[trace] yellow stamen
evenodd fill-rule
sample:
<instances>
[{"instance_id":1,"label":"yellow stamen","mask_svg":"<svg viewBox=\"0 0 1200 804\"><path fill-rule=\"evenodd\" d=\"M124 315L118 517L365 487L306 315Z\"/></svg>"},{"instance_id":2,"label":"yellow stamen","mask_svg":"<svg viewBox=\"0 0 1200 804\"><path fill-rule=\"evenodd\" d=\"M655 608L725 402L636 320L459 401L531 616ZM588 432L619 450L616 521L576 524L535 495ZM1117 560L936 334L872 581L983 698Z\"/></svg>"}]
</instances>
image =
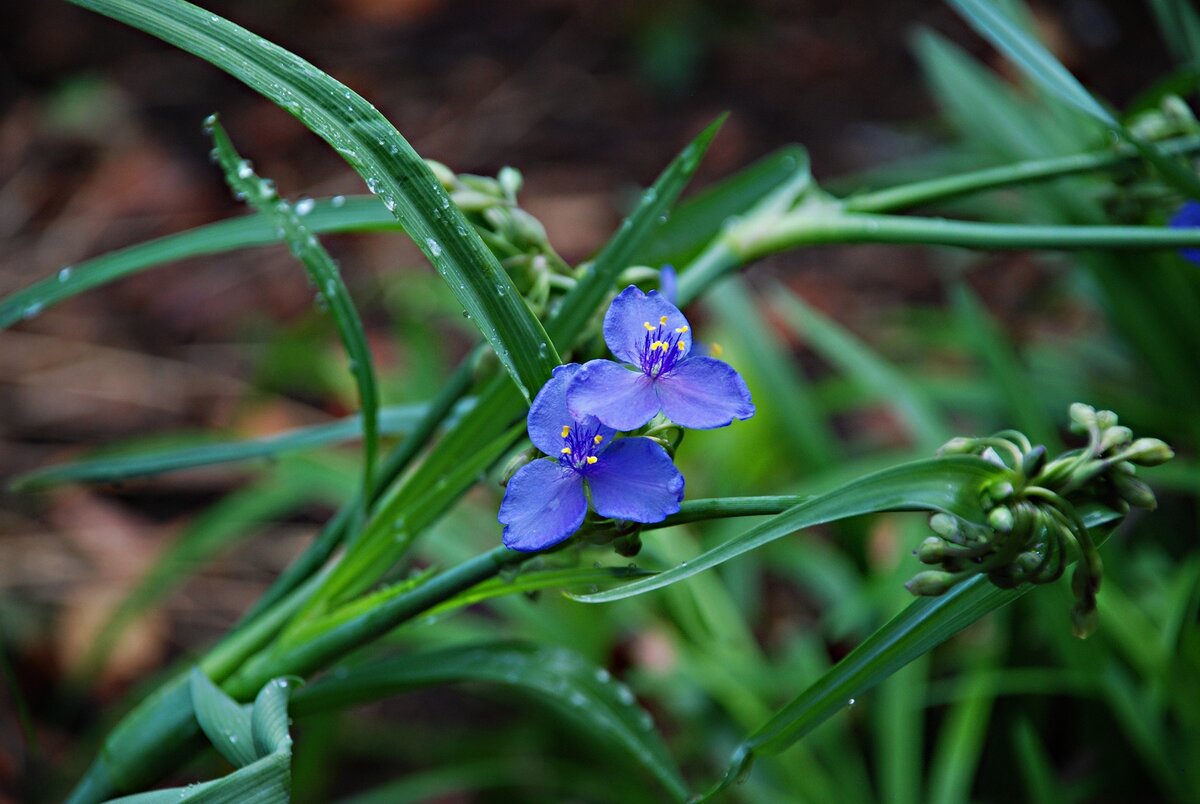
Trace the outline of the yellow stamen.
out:
<instances>
[{"instance_id":1,"label":"yellow stamen","mask_svg":"<svg viewBox=\"0 0 1200 804\"><path fill-rule=\"evenodd\" d=\"M561 437L566 438L569 434L570 429L568 425L563 425L561 432Z\"/></svg>"},{"instance_id":2,"label":"yellow stamen","mask_svg":"<svg viewBox=\"0 0 1200 804\"><path fill-rule=\"evenodd\" d=\"M685 347L684 343L682 342L678 342L677 345L679 351L684 351Z\"/></svg>"},{"instance_id":3,"label":"yellow stamen","mask_svg":"<svg viewBox=\"0 0 1200 804\"><path fill-rule=\"evenodd\" d=\"M675 329L675 332L681 334L687 332L689 329L689 327L685 325Z\"/></svg>"},{"instance_id":4,"label":"yellow stamen","mask_svg":"<svg viewBox=\"0 0 1200 804\"><path fill-rule=\"evenodd\" d=\"M655 341L651 343L650 348L652 352L657 350L661 346L665 348L665 344L660 341Z\"/></svg>"},{"instance_id":5,"label":"yellow stamen","mask_svg":"<svg viewBox=\"0 0 1200 804\"><path fill-rule=\"evenodd\" d=\"M568 455L572 454L572 451L570 447L566 447L562 448L561 453L564 454Z\"/></svg>"},{"instance_id":6,"label":"yellow stamen","mask_svg":"<svg viewBox=\"0 0 1200 804\"><path fill-rule=\"evenodd\" d=\"M723 353L723 349L720 344L714 342L709 344L709 349L711 356L716 357L720 357Z\"/></svg>"},{"instance_id":7,"label":"yellow stamen","mask_svg":"<svg viewBox=\"0 0 1200 804\"><path fill-rule=\"evenodd\" d=\"M598 458L594 456L588 456L586 461L589 465L597 463Z\"/></svg>"},{"instance_id":8,"label":"yellow stamen","mask_svg":"<svg viewBox=\"0 0 1200 804\"><path fill-rule=\"evenodd\" d=\"M648 331L654 331L655 327L654 327L648 322L644 322L643 327Z\"/></svg>"},{"instance_id":9,"label":"yellow stamen","mask_svg":"<svg viewBox=\"0 0 1200 804\"><path fill-rule=\"evenodd\" d=\"M601 443L603 439L603 436L598 434L594 436L594 443L597 444Z\"/></svg>"},{"instance_id":10,"label":"yellow stamen","mask_svg":"<svg viewBox=\"0 0 1200 804\"><path fill-rule=\"evenodd\" d=\"M667 323L668 317L669 316L664 315L660 317L660 325L664 325Z\"/></svg>"}]
</instances>

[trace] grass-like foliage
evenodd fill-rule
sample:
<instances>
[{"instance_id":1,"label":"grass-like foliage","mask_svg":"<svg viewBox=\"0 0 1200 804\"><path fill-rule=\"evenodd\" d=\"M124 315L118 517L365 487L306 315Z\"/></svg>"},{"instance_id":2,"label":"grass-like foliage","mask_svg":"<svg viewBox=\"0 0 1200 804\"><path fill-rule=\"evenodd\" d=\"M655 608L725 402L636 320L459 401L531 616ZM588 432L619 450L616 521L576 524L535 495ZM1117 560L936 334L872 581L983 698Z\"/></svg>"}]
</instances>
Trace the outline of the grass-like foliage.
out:
<instances>
[{"instance_id":1,"label":"grass-like foliage","mask_svg":"<svg viewBox=\"0 0 1200 804\"><path fill-rule=\"evenodd\" d=\"M617 801L762 800L1072 800L1102 793L1062 770L1064 752L1039 727L1037 706L1003 717L993 705L1003 694L1070 695L1068 710L1138 770L1096 782L1182 800L1199 784L1200 706L1188 691L1200 682L1200 558L1155 535L1185 528L1200 476L1188 461L1140 474L1200 445L1189 401L1200 397L1193 359L1200 350L1200 275L1174 249L1200 247L1200 228L1160 224L1187 197L1200 197L1192 156L1200 150L1200 127L1180 99L1161 95L1130 116L1097 99L1034 37L1021 9L984 0L949 3L1011 62L1027 88L1016 89L936 33L918 32L913 47L962 149L988 162L875 189L834 193L817 184L803 147L786 147L680 203L724 117L682 148L590 261L570 266L519 201L520 172L471 177L422 158L372 104L313 64L218 15L180 0L73 0L196 56L269 99L326 142L364 182L370 196L293 201L234 148L239 134L207 119L216 167L249 214L87 260L0 300L0 327L16 326L75 294L184 258L283 243L313 287L357 392L357 413L329 423L243 440L219 434L129 445L17 477L22 494L69 483L113 482L224 463L249 462L244 484L187 527L100 628L78 677L95 673L124 629L211 557L317 498L338 511L231 631L147 693L140 689L68 796L69 802L284 801L365 746L336 744L356 706L435 686L486 691L510 721L439 736L399 719L370 750L403 754L404 774L358 800L417 800L456 790ZM947 271L947 305L906 336L921 354L953 356L966 374L953 379L851 331L779 281L750 284L737 273L763 257L812 245L847 243L1071 251L1066 287L1112 326L1101 347L1062 342L1035 354L1010 338L961 271ZM418 247L478 334L476 347L420 403L389 405L361 312L320 236L371 231L404 234ZM1195 71L1197 18L1186 3L1152 2L1173 50ZM763 603L778 586L820 613L808 631L777 635ZM186 787L150 790L213 748L232 769ZM852 425L863 410L885 410L903 448L886 451ZM1006 756L1004 788L980 791L984 750ZM324 460L343 441L361 441L351 474ZM1149 188L1115 214L1108 203L1118 182ZM1170 507L1139 520L1130 510L1155 508L1157 479L1176 489ZM830 370L817 376L790 353L799 340ZM528 768L517 746L549 755ZM631 668L609 661L619 644ZM1085 757L1101 767L1109 748ZM868 695L869 714L849 713Z\"/></svg>"}]
</instances>

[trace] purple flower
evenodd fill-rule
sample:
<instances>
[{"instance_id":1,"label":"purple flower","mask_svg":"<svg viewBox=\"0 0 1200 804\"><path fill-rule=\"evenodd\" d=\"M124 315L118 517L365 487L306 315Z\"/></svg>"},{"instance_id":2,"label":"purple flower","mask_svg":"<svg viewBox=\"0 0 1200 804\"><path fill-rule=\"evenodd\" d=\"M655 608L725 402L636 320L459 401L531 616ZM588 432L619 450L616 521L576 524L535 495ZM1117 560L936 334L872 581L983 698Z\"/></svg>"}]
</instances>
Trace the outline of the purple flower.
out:
<instances>
[{"instance_id":1,"label":"purple flower","mask_svg":"<svg viewBox=\"0 0 1200 804\"><path fill-rule=\"evenodd\" d=\"M1189 200L1182 205L1169 221L1169 227L1175 229L1200 227L1200 202ZM1184 258L1196 264L1200 264L1200 248L1182 248L1177 251Z\"/></svg>"},{"instance_id":2,"label":"purple flower","mask_svg":"<svg viewBox=\"0 0 1200 804\"><path fill-rule=\"evenodd\" d=\"M711 357L691 355L692 337L688 322L677 307L653 290L648 295L631 285L615 298L605 317L603 328L605 340L614 355L632 365L632 371L609 360L593 360L583 365L567 389L567 404L574 415L592 414L607 426L626 431L643 425L661 411L676 424L692 429L710 429L729 425L733 419L747 419L756 412L746 383L730 365Z\"/></svg>"},{"instance_id":3,"label":"purple flower","mask_svg":"<svg viewBox=\"0 0 1200 804\"><path fill-rule=\"evenodd\" d=\"M559 366L532 402L528 416L528 433L535 446L558 460L536 460L523 467L509 480L497 519L504 525L503 543L512 550L538 551L563 541L578 529L585 518L588 502L583 489L586 482L595 511L603 517L645 523L658 522L679 510L684 491L684 479L664 449L651 439L639 437L612 439L616 431L588 415L572 415L566 404L567 386L582 368L576 363Z\"/></svg>"}]
</instances>

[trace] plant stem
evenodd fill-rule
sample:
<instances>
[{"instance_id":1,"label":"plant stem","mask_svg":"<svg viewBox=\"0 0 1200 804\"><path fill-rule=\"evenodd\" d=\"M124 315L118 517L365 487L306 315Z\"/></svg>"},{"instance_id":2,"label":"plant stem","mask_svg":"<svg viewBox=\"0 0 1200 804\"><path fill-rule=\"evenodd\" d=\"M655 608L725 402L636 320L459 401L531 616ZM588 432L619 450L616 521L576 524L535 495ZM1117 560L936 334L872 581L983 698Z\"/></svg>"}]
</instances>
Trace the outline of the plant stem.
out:
<instances>
[{"instance_id":1,"label":"plant stem","mask_svg":"<svg viewBox=\"0 0 1200 804\"><path fill-rule=\"evenodd\" d=\"M1134 161L1142 155L1133 145L1122 145L1112 150L1025 161L917 182L851 196L845 200L844 209L849 212L879 213L914 207L977 192L995 189L1011 185L1043 181L1113 167ZM1200 136L1187 136L1162 142L1159 146L1161 152L1170 155L1180 155L1200 151Z\"/></svg>"},{"instance_id":2,"label":"plant stem","mask_svg":"<svg viewBox=\"0 0 1200 804\"><path fill-rule=\"evenodd\" d=\"M1145 226L1049 226L985 223L918 217L844 213L831 206L822 205L819 209L802 207L769 220L749 220L725 233L728 247L746 262L777 252L800 246L841 243L880 243L952 246L977 249L1037 249L1060 250L1118 248L1179 248L1200 246L1200 229L1173 229Z\"/></svg>"},{"instance_id":3,"label":"plant stem","mask_svg":"<svg viewBox=\"0 0 1200 804\"><path fill-rule=\"evenodd\" d=\"M660 522L643 525L642 530L653 530L681 524L712 519L754 516L775 515L811 499L813 495L778 495L776 496L760 496L702 499L685 501L681 503L679 512L668 517Z\"/></svg>"},{"instance_id":4,"label":"plant stem","mask_svg":"<svg viewBox=\"0 0 1200 804\"><path fill-rule=\"evenodd\" d=\"M524 561L533 554L517 552L501 546L473 558L431 579L410 592L396 597L281 655L263 653L249 661L223 685L230 695L243 700L252 697L269 679L282 675L295 674L306 676L336 660L352 650L366 644L390 631L402 623L478 583L499 573L504 567Z\"/></svg>"}]
</instances>

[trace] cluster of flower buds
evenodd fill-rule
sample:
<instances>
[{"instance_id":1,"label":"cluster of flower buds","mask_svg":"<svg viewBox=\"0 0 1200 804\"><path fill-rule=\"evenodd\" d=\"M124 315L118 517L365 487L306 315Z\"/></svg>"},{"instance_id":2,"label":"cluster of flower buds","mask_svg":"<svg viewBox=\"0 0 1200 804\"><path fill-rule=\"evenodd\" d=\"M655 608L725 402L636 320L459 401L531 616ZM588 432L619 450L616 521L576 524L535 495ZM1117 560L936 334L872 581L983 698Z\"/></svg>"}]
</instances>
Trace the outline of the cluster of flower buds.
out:
<instances>
[{"instance_id":1,"label":"cluster of flower buds","mask_svg":"<svg viewBox=\"0 0 1200 804\"><path fill-rule=\"evenodd\" d=\"M503 167L495 178L469 174L456 174L444 164L431 160L425 160L449 195L451 200L464 214L488 247L492 250L536 315L541 316L547 309L556 293L560 294L574 285L576 272L552 249L541 221L518 206L517 196L523 184L522 174L515 168Z\"/></svg>"},{"instance_id":2,"label":"cluster of flower buds","mask_svg":"<svg viewBox=\"0 0 1200 804\"><path fill-rule=\"evenodd\" d=\"M1157 504L1152 490L1136 476L1136 466L1154 466L1170 460L1174 453L1163 441L1153 438L1134 439L1130 428L1119 425L1116 413L1077 403L1070 407L1071 432L1088 436L1088 445L1048 460L1044 446L1033 446L1024 434L1009 429L985 438L954 438L939 450L939 455L977 455L1007 470L980 490L987 524L969 523L944 513L932 515L929 524L936 535L928 537L915 552L921 562L942 568L919 573L905 585L915 595L940 595L965 579L981 573L1001 588L1056 582L1072 559L1078 561L1071 581L1076 600L1072 615L1075 634L1083 638L1093 631L1096 624L1095 600L1101 580L1101 561L1079 510L1085 506L1098 504L1123 516L1133 507L1152 509Z\"/></svg>"}]
</instances>

